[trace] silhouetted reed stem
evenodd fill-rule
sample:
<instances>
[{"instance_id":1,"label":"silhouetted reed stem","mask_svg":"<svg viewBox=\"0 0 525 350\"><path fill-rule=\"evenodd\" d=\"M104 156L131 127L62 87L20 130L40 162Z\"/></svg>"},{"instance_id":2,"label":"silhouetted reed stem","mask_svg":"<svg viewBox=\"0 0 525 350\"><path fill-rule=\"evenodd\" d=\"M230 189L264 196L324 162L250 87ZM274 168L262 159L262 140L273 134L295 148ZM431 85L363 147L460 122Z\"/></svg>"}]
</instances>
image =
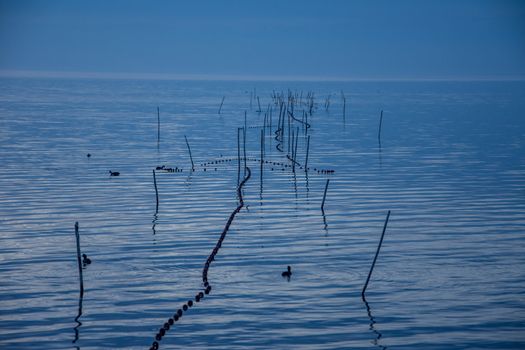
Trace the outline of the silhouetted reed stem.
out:
<instances>
[{"instance_id":1,"label":"silhouetted reed stem","mask_svg":"<svg viewBox=\"0 0 525 350\"><path fill-rule=\"evenodd\" d=\"M225 97L224 95L221 102L218 112L219 115L221 112L221 108L222 110L223 103L225 99Z\"/></svg>"},{"instance_id":2,"label":"silhouetted reed stem","mask_svg":"<svg viewBox=\"0 0 525 350\"><path fill-rule=\"evenodd\" d=\"M272 126L272 121L273 107L270 108L269 119L269 133L271 136Z\"/></svg>"},{"instance_id":3,"label":"silhouetted reed stem","mask_svg":"<svg viewBox=\"0 0 525 350\"><path fill-rule=\"evenodd\" d=\"M378 132L378 140L380 144L381 142L381 134L382 124L383 114L383 110L381 110L380 119L379 127Z\"/></svg>"},{"instance_id":4,"label":"silhouetted reed stem","mask_svg":"<svg viewBox=\"0 0 525 350\"><path fill-rule=\"evenodd\" d=\"M362 291L362 297L364 301L365 296L365 292L371 277L377 258L382 244L387 225L391 211L389 210L385 221L381 237L377 248L376 253L374 258L366 281Z\"/></svg>"},{"instance_id":5,"label":"silhouetted reed stem","mask_svg":"<svg viewBox=\"0 0 525 350\"><path fill-rule=\"evenodd\" d=\"M298 138L299 130L297 127L295 133L293 133L292 146L292 156L293 162L292 169L293 167L293 172L295 172L295 166L297 162L296 161L297 154Z\"/></svg>"},{"instance_id":6,"label":"silhouetted reed stem","mask_svg":"<svg viewBox=\"0 0 525 350\"><path fill-rule=\"evenodd\" d=\"M307 140L307 148L306 153L305 168L305 172L309 171L308 170L308 165L309 149L310 139L310 135L308 135Z\"/></svg>"},{"instance_id":7,"label":"silhouetted reed stem","mask_svg":"<svg viewBox=\"0 0 525 350\"><path fill-rule=\"evenodd\" d=\"M295 172L294 151L294 130L292 130L291 135L291 157L289 153L288 155L288 158L292 160L292 171ZM290 146L289 148L289 152L290 152Z\"/></svg>"},{"instance_id":8,"label":"silhouetted reed stem","mask_svg":"<svg viewBox=\"0 0 525 350\"><path fill-rule=\"evenodd\" d=\"M156 175L155 170L153 170L153 174L154 184L156 196L156 213L158 213L159 201L158 191L156 179Z\"/></svg>"},{"instance_id":9,"label":"silhouetted reed stem","mask_svg":"<svg viewBox=\"0 0 525 350\"><path fill-rule=\"evenodd\" d=\"M294 164L297 163L297 143L299 140L299 127L295 128L295 144L293 154L293 160Z\"/></svg>"},{"instance_id":10,"label":"silhouetted reed stem","mask_svg":"<svg viewBox=\"0 0 525 350\"><path fill-rule=\"evenodd\" d=\"M158 125L158 135L157 133L158 146L160 143L160 110L158 106L157 109L157 113L158 121L157 119L158 123L157 123Z\"/></svg>"},{"instance_id":11,"label":"silhouetted reed stem","mask_svg":"<svg viewBox=\"0 0 525 350\"><path fill-rule=\"evenodd\" d=\"M287 147L288 153L288 154L290 153L291 145L290 146L291 138L291 112L289 111L287 111L287 113L288 119L287 117L288 122L287 127L288 125L288 137L287 141L288 149Z\"/></svg>"},{"instance_id":12,"label":"silhouetted reed stem","mask_svg":"<svg viewBox=\"0 0 525 350\"><path fill-rule=\"evenodd\" d=\"M261 188L262 190L263 172L264 154L264 129L261 129L261 136L260 147L261 145L260 154L260 176Z\"/></svg>"},{"instance_id":13,"label":"silhouetted reed stem","mask_svg":"<svg viewBox=\"0 0 525 350\"><path fill-rule=\"evenodd\" d=\"M186 143L189 153L190 159L192 166L192 171L196 170L194 168L194 163L192 158L191 149L186 136L184 136L185 138Z\"/></svg>"},{"instance_id":14,"label":"silhouetted reed stem","mask_svg":"<svg viewBox=\"0 0 525 350\"><path fill-rule=\"evenodd\" d=\"M346 99L343 95L343 117L345 120L346 114Z\"/></svg>"},{"instance_id":15,"label":"silhouetted reed stem","mask_svg":"<svg viewBox=\"0 0 525 350\"><path fill-rule=\"evenodd\" d=\"M246 174L247 161L246 152L246 142L247 124L247 115L245 110L244 120L243 137L243 149L244 165L244 169L243 173L245 177Z\"/></svg>"},{"instance_id":16,"label":"silhouetted reed stem","mask_svg":"<svg viewBox=\"0 0 525 350\"><path fill-rule=\"evenodd\" d=\"M77 259L79 272L80 288L80 296L83 297L84 290L83 281L82 263L81 256L80 242L79 225L77 221L75 224L76 248L77 246Z\"/></svg>"},{"instance_id":17,"label":"silhouetted reed stem","mask_svg":"<svg viewBox=\"0 0 525 350\"><path fill-rule=\"evenodd\" d=\"M324 213L324 206L326 198L327 191L329 183L329 179L327 179L325 187L324 192L321 208L321 209Z\"/></svg>"},{"instance_id":18,"label":"silhouetted reed stem","mask_svg":"<svg viewBox=\"0 0 525 350\"><path fill-rule=\"evenodd\" d=\"M238 184L240 180L240 165L241 161L240 152L240 136L241 128L237 128L237 137L238 155Z\"/></svg>"}]
</instances>

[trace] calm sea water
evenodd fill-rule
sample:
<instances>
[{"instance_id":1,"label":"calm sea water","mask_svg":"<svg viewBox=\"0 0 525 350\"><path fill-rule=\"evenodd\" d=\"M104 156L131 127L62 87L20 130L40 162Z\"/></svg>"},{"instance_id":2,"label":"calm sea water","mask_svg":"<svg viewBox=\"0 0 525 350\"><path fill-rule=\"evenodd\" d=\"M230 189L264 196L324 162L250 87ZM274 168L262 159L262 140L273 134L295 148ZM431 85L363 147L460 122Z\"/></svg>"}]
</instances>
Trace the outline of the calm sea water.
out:
<instances>
[{"instance_id":1,"label":"calm sea water","mask_svg":"<svg viewBox=\"0 0 525 350\"><path fill-rule=\"evenodd\" d=\"M485 349L525 348L525 83L479 82L402 83L386 82L327 83L2 79L0 87L0 349L148 349L159 327L202 288L201 270L238 201L237 128L244 126L244 111L248 111L246 149L252 176L243 189L245 207L238 213L208 274L214 291L184 315L161 341L160 349ZM309 167L336 171L331 175L273 164L292 164L276 147L275 130L279 113L273 108L272 129L266 128L263 175L261 180L260 159L260 131L273 91L315 93L315 105L308 132L298 123L297 161L305 163L307 135L310 135ZM79 221L82 249L93 261L83 272L85 290L79 315L79 288L74 222ZM363 303L360 293L372 262L388 209L391 213L383 245ZM156 172L160 203L156 214L152 168L162 165L184 169L176 173ZM184 135L190 143L196 171L192 172ZM320 207L326 180L330 179L323 216ZM293 275L289 282L280 275L291 264ZM157 144L157 105L160 109L161 135ZM377 138L381 109L383 113L381 145ZM249 100L255 89L263 112L258 113L257 99ZM345 117L343 111L341 90L347 97ZM109 177L109 170L121 172L120 177ZM299 118L305 106L298 106L295 113ZM221 114L216 113L225 95ZM330 108L323 106L330 95Z\"/></svg>"}]
</instances>

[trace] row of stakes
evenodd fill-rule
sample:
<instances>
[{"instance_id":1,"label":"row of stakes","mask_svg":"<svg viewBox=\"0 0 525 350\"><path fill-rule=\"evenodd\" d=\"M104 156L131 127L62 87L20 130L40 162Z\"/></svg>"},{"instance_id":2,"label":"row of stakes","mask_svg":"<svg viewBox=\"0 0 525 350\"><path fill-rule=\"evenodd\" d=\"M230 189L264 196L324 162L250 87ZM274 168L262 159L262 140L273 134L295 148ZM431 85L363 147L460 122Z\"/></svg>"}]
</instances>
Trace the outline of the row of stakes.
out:
<instances>
[{"instance_id":1,"label":"row of stakes","mask_svg":"<svg viewBox=\"0 0 525 350\"><path fill-rule=\"evenodd\" d=\"M241 210L244 205L241 189L251 176L251 171L249 167L247 167L247 175L239 185L237 189L237 193L239 198L239 204L231 214L216 245L211 253L208 257L204 266L202 274L202 278L204 290L196 294L194 299L198 304L204 297L210 293L212 288L208 281L208 270L211 264L215 259L215 257L222 245L222 243L236 214ZM181 308L177 310L175 314L164 323L163 327L160 328L149 350L156 350L160 347L159 343L166 334L174 324L174 323L178 321L188 309L194 306L193 300L189 300Z\"/></svg>"}]
</instances>

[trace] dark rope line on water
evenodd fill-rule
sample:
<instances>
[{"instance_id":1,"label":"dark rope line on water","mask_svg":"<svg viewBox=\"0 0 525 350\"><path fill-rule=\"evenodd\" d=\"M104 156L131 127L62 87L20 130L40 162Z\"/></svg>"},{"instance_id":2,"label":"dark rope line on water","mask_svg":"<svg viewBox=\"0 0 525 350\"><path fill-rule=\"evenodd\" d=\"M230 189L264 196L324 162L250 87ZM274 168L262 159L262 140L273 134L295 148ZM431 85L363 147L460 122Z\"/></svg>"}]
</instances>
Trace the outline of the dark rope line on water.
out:
<instances>
[{"instance_id":1,"label":"dark rope line on water","mask_svg":"<svg viewBox=\"0 0 525 350\"><path fill-rule=\"evenodd\" d=\"M307 129L311 128L311 125L309 123L302 120L296 118L293 113L289 112L288 113L292 119L293 120L304 125L306 128Z\"/></svg>"},{"instance_id":2,"label":"dark rope line on water","mask_svg":"<svg viewBox=\"0 0 525 350\"><path fill-rule=\"evenodd\" d=\"M280 152L283 153L284 151L282 148L282 142L278 141L280 142L276 145L276 149Z\"/></svg>"},{"instance_id":3,"label":"dark rope line on water","mask_svg":"<svg viewBox=\"0 0 525 350\"><path fill-rule=\"evenodd\" d=\"M296 166L300 166L302 168L301 164L295 160L289 155L286 155L287 159L293 163L295 163Z\"/></svg>"},{"instance_id":4,"label":"dark rope line on water","mask_svg":"<svg viewBox=\"0 0 525 350\"><path fill-rule=\"evenodd\" d=\"M276 148L280 153L284 152L282 148L283 141L282 134L282 130L280 127L274 132L275 134L275 138L274 138L278 143L276 144Z\"/></svg>"},{"instance_id":5,"label":"dark rope line on water","mask_svg":"<svg viewBox=\"0 0 525 350\"><path fill-rule=\"evenodd\" d=\"M222 158L222 157L215 160L204 162L199 164L199 167L196 166L193 172L201 171L201 170L205 172L210 171L215 171L220 170L216 167L219 165L239 160L236 158ZM270 168L267 170L276 171L280 170L285 172L286 168L292 168L292 165L287 164L282 162L278 162L269 160L263 160L263 164L267 164ZM330 169L321 169L308 167L308 171L312 170L320 174L334 174L336 170ZM162 170L169 173L173 172L177 173L179 172L183 172L183 169L178 168L174 169L177 171L166 171L166 169L172 169L170 168L164 168L160 166L156 168ZM245 159L248 161L261 162L261 159L257 158L251 158L249 157ZM295 162L296 166L302 169L304 168L302 164L296 161ZM294 162L292 158L287 155L287 160ZM244 162L244 157L241 157L240 160Z\"/></svg>"},{"instance_id":6,"label":"dark rope line on water","mask_svg":"<svg viewBox=\"0 0 525 350\"><path fill-rule=\"evenodd\" d=\"M215 259L215 257L222 245L222 243L233 221L236 214L240 212L244 205L242 194L242 189L244 185L249 179L251 176L251 171L249 167L246 167L247 172L246 176L237 188L237 193L239 200L239 204L231 214L213 250L208 257L204 266L202 273L202 278L204 289L198 293L196 295L194 299L198 304L204 297L210 293L212 288L208 281L208 270L211 264ZM177 310L173 317L169 318L159 330L155 337L155 339L150 347L150 350L158 350L160 345L159 343L173 325L182 317L184 312L185 312L194 305L193 299L188 301L181 308Z\"/></svg>"}]
</instances>

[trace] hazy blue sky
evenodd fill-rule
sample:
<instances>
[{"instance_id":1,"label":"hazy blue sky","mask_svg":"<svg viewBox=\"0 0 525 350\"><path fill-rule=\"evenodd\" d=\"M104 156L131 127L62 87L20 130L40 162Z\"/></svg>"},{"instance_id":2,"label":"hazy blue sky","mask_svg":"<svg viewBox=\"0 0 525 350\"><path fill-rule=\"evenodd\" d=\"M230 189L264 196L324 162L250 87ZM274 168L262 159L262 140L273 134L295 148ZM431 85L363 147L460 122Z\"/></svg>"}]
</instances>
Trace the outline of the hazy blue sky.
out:
<instances>
[{"instance_id":1,"label":"hazy blue sky","mask_svg":"<svg viewBox=\"0 0 525 350\"><path fill-rule=\"evenodd\" d=\"M39 71L179 74L188 75L288 77L357 78L525 78L525 1L477 0L332 1L328 0L200 1L68 0L58 1L0 0L0 71Z\"/></svg>"}]
</instances>

